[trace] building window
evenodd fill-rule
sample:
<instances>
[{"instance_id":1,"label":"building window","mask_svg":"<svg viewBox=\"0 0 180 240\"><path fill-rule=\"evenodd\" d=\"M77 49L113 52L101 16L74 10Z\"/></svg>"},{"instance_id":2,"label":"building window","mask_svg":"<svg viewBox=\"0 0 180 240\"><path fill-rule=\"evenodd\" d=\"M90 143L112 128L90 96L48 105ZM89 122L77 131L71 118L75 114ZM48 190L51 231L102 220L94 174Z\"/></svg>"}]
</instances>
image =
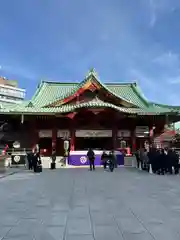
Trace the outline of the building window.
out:
<instances>
[{"instance_id":1,"label":"building window","mask_svg":"<svg viewBox=\"0 0 180 240\"><path fill-rule=\"evenodd\" d=\"M24 99L25 95L24 91L23 91L16 89L8 89L1 87L0 88L0 94L2 95L12 97L10 98Z\"/></svg>"}]
</instances>

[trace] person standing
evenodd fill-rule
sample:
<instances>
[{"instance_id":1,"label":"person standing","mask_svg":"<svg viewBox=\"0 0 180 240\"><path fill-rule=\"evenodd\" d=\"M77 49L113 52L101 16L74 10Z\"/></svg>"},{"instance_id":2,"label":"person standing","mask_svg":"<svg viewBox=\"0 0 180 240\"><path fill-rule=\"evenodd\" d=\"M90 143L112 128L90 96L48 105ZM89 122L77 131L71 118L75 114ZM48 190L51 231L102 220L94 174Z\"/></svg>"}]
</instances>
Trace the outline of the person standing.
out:
<instances>
[{"instance_id":1,"label":"person standing","mask_svg":"<svg viewBox=\"0 0 180 240\"><path fill-rule=\"evenodd\" d=\"M37 172L37 166L40 161L41 161L40 156L40 154L39 153L35 151L33 155L32 161L33 165L34 172Z\"/></svg>"},{"instance_id":2,"label":"person standing","mask_svg":"<svg viewBox=\"0 0 180 240\"><path fill-rule=\"evenodd\" d=\"M140 166L140 151L138 149L135 153L135 155L137 163L137 168L141 167Z\"/></svg>"},{"instance_id":3,"label":"person standing","mask_svg":"<svg viewBox=\"0 0 180 240\"><path fill-rule=\"evenodd\" d=\"M162 149L160 155L160 174L164 175L165 173L166 167L167 163L166 165L167 159L166 161L167 157L167 156L164 150L165 149Z\"/></svg>"},{"instance_id":4,"label":"person standing","mask_svg":"<svg viewBox=\"0 0 180 240\"><path fill-rule=\"evenodd\" d=\"M113 172L115 167L115 163L116 159L114 154L112 150L109 154L109 167L111 172Z\"/></svg>"},{"instance_id":5,"label":"person standing","mask_svg":"<svg viewBox=\"0 0 180 240\"><path fill-rule=\"evenodd\" d=\"M104 168L104 170L106 170L107 164L108 155L104 150L101 157L101 160Z\"/></svg>"},{"instance_id":6,"label":"person standing","mask_svg":"<svg viewBox=\"0 0 180 240\"><path fill-rule=\"evenodd\" d=\"M156 157L157 153L155 148L151 147L150 146L149 152L147 154L149 161L149 168L151 163L153 173L157 172L156 171L156 162L157 164Z\"/></svg>"},{"instance_id":7,"label":"person standing","mask_svg":"<svg viewBox=\"0 0 180 240\"><path fill-rule=\"evenodd\" d=\"M174 169L174 173L177 175L179 172L179 156L176 152L175 149L172 149L172 160Z\"/></svg>"},{"instance_id":8,"label":"person standing","mask_svg":"<svg viewBox=\"0 0 180 240\"><path fill-rule=\"evenodd\" d=\"M94 165L95 157L95 153L94 152L90 147L87 153L87 156L89 160L90 167L90 171L95 170L95 163Z\"/></svg>"},{"instance_id":9,"label":"person standing","mask_svg":"<svg viewBox=\"0 0 180 240\"><path fill-rule=\"evenodd\" d=\"M51 158L52 158L51 170L52 169L56 169L56 151L57 150L53 149Z\"/></svg>"},{"instance_id":10,"label":"person standing","mask_svg":"<svg viewBox=\"0 0 180 240\"><path fill-rule=\"evenodd\" d=\"M117 168L118 167L117 158L114 150L111 151L111 152L114 165L114 168Z\"/></svg>"},{"instance_id":11,"label":"person standing","mask_svg":"<svg viewBox=\"0 0 180 240\"><path fill-rule=\"evenodd\" d=\"M169 174L172 174L173 173L172 169L173 165L173 154L172 149L169 149L167 155L167 169Z\"/></svg>"},{"instance_id":12,"label":"person standing","mask_svg":"<svg viewBox=\"0 0 180 240\"><path fill-rule=\"evenodd\" d=\"M32 170L33 168L33 161L32 163L33 157L33 152L31 152L27 154L28 166L29 170Z\"/></svg>"},{"instance_id":13,"label":"person standing","mask_svg":"<svg viewBox=\"0 0 180 240\"><path fill-rule=\"evenodd\" d=\"M142 171L143 167L143 161L144 153L144 149L142 148L140 148L139 153L140 151L139 157L140 155L140 165L139 165L141 168Z\"/></svg>"},{"instance_id":14,"label":"person standing","mask_svg":"<svg viewBox=\"0 0 180 240\"><path fill-rule=\"evenodd\" d=\"M175 154L175 174L179 174L179 155L176 151Z\"/></svg>"},{"instance_id":15,"label":"person standing","mask_svg":"<svg viewBox=\"0 0 180 240\"><path fill-rule=\"evenodd\" d=\"M148 168L149 160L147 149L145 149L143 155L143 170L148 170L149 172L149 166Z\"/></svg>"}]
</instances>

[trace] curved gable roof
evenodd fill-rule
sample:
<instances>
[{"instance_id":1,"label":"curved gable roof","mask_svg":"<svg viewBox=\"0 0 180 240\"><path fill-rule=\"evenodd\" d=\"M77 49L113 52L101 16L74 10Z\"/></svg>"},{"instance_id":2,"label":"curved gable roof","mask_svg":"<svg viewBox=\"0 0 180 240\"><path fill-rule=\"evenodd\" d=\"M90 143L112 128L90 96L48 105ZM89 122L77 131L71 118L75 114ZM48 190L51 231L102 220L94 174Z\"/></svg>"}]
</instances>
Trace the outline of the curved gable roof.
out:
<instances>
[{"instance_id":1,"label":"curved gable roof","mask_svg":"<svg viewBox=\"0 0 180 240\"><path fill-rule=\"evenodd\" d=\"M127 102L138 107L148 107L149 105L148 101L144 98L142 93L140 92L136 83L103 83L97 79L97 77L92 71L89 76L84 79L81 83L75 83L77 82L71 83L66 83L42 81L35 93L31 101L34 106L37 106L42 107L50 105L55 102L62 101L70 96L74 94L81 88L89 81L91 81L92 76L93 77L101 87L108 91L110 94Z\"/></svg>"}]
</instances>

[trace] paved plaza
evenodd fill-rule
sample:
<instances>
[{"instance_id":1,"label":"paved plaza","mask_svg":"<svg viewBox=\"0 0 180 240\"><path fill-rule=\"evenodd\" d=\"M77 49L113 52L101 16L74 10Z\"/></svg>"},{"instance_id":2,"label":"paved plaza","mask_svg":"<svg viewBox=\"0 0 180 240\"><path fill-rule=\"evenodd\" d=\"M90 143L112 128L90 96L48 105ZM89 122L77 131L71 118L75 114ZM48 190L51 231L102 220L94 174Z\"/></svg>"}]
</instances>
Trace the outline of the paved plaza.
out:
<instances>
[{"instance_id":1,"label":"paved plaza","mask_svg":"<svg viewBox=\"0 0 180 240\"><path fill-rule=\"evenodd\" d=\"M98 169L94 172L89 172L88 169L59 169L52 171L47 169L41 174L36 174L26 171L19 173L0 179L0 239L9 240L70 240L149 240L157 239L160 240L180 240L180 176L159 176L153 175L130 168L118 168L114 173L104 172L103 169Z\"/></svg>"}]
</instances>

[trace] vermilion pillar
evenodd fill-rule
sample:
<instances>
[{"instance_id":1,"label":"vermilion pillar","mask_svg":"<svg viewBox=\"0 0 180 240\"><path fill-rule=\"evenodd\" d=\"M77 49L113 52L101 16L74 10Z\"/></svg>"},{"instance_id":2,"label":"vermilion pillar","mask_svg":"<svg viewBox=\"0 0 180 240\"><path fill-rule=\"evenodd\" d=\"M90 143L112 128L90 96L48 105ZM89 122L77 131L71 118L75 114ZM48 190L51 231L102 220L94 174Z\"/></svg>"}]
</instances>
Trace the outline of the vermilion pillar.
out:
<instances>
[{"instance_id":1,"label":"vermilion pillar","mask_svg":"<svg viewBox=\"0 0 180 240\"><path fill-rule=\"evenodd\" d=\"M112 129L112 135L113 149L116 150L117 148L117 126L115 122Z\"/></svg>"},{"instance_id":2,"label":"vermilion pillar","mask_svg":"<svg viewBox=\"0 0 180 240\"><path fill-rule=\"evenodd\" d=\"M132 152L135 152L137 147L136 144L136 132L134 128L131 132L132 146Z\"/></svg>"},{"instance_id":3,"label":"vermilion pillar","mask_svg":"<svg viewBox=\"0 0 180 240\"><path fill-rule=\"evenodd\" d=\"M32 146L32 150L35 149L36 146L39 142L39 133L35 119L32 123L32 144L31 148Z\"/></svg>"},{"instance_id":4,"label":"vermilion pillar","mask_svg":"<svg viewBox=\"0 0 180 240\"><path fill-rule=\"evenodd\" d=\"M56 150L57 134L57 128L54 126L52 130L52 149L55 149Z\"/></svg>"},{"instance_id":5,"label":"vermilion pillar","mask_svg":"<svg viewBox=\"0 0 180 240\"><path fill-rule=\"evenodd\" d=\"M71 127L70 132L71 130L71 134L70 147L70 151L74 151L75 149L75 131L74 120L72 120Z\"/></svg>"},{"instance_id":6,"label":"vermilion pillar","mask_svg":"<svg viewBox=\"0 0 180 240\"><path fill-rule=\"evenodd\" d=\"M152 146L154 143L154 134L155 126L153 125L152 124L149 128L149 141Z\"/></svg>"}]
</instances>

